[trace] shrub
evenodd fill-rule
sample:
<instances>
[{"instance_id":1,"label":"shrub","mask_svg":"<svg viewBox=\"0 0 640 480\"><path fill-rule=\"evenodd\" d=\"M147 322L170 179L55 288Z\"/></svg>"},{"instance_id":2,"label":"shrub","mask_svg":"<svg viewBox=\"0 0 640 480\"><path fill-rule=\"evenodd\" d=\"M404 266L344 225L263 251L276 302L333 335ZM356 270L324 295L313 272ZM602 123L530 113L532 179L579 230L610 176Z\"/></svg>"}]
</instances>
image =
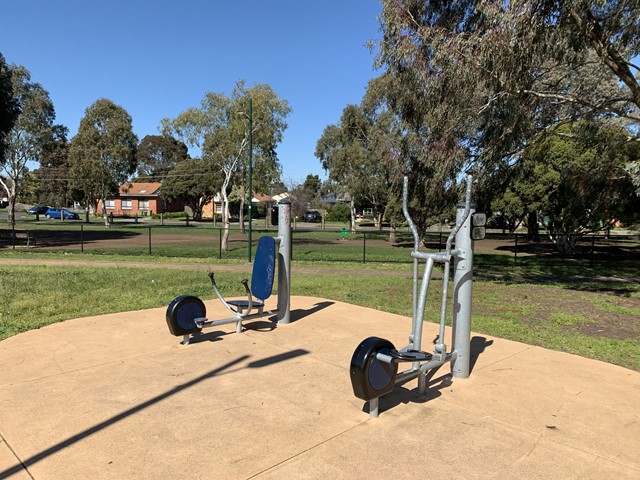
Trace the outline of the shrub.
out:
<instances>
[{"instance_id":1,"label":"shrub","mask_svg":"<svg viewBox=\"0 0 640 480\"><path fill-rule=\"evenodd\" d=\"M327 216L327 221L340 222L349 222L351 217L350 209L348 204L342 203L338 203L332 207Z\"/></svg>"},{"instance_id":2,"label":"shrub","mask_svg":"<svg viewBox=\"0 0 640 480\"><path fill-rule=\"evenodd\" d=\"M162 214L162 215L164 219L185 219L187 216L186 212L166 212ZM160 214L155 214L151 217L154 219L160 219Z\"/></svg>"}]
</instances>

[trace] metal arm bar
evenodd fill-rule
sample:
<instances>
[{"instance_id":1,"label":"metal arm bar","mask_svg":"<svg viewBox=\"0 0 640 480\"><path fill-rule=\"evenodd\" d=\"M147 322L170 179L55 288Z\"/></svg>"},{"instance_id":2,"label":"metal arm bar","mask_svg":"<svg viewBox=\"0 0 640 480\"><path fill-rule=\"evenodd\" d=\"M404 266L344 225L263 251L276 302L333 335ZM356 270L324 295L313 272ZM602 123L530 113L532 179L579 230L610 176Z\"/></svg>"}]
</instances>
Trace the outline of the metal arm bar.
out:
<instances>
[{"instance_id":1,"label":"metal arm bar","mask_svg":"<svg viewBox=\"0 0 640 480\"><path fill-rule=\"evenodd\" d=\"M402 208L403 214L413 235L414 241L414 252L419 252L419 242L420 238L416 227L408 211L408 177L406 174L403 178L403 189ZM413 269L413 282L412 315L415 319L416 314L418 291L418 281L419 269L418 258L414 256Z\"/></svg>"},{"instance_id":2,"label":"metal arm bar","mask_svg":"<svg viewBox=\"0 0 640 480\"><path fill-rule=\"evenodd\" d=\"M249 302L247 311L244 313L240 313L227 303L217 286L214 276L214 272L209 272L209 276L214 290L219 299L228 310L234 315L238 318L242 318L247 316L251 312L252 306L252 296L247 284L248 280L243 280L242 282L246 289L248 293Z\"/></svg>"}]
</instances>

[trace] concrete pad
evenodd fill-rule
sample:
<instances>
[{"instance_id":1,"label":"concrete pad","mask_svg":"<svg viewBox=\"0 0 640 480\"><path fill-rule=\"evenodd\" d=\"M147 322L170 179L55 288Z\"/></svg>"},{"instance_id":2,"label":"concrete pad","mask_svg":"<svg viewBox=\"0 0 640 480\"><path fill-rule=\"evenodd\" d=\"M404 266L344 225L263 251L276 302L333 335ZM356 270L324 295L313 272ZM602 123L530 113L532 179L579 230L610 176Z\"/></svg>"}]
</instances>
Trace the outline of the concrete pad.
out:
<instances>
[{"instance_id":1,"label":"concrete pad","mask_svg":"<svg viewBox=\"0 0 640 480\"><path fill-rule=\"evenodd\" d=\"M265 320L254 321L242 334L235 334L233 325L222 326L185 346L167 332L164 308L71 320L0 341L0 478L64 479L305 478L348 478L383 477L409 471L425 476L446 472L447 478L600 478L611 475L621 478L640 478L640 374L624 368L482 335L473 335L473 369L470 379L450 379L444 368L434 373L427 396L418 396L414 380L380 400L381 416L371 420L363 410L365 403L353 396L347 367L354 349L365 337L377 334L403 347L410 330L409 318L319 298L293 297L292 324L276 326ZM219 302L206 302L209 319L227 317ZM426 323L423 344L429 346L438 326Z\"/></svg>"}]
</instances>

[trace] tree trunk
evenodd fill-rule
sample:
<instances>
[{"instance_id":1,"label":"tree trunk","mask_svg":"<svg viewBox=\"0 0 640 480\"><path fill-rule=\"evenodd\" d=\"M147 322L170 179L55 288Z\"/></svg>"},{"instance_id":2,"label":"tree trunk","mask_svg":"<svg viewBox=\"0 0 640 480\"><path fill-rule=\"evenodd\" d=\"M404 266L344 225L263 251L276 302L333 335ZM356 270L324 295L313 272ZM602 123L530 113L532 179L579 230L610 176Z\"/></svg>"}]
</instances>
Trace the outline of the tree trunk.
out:
<instances>
[{"instance_id":1,"label":"tree trunk","mask_svg":"<svg viewBox=\"0 0 640 480\"><path fill-rule=\"evenodd\" d=\"M530 241L535 241L535 242L539 241L539 232L538 219L537 212L529 212L527 218L527 231L528 229L527 238Z\"/></svg>"},{"instance_id":2,"label":"tree trunk","mask_svg":"<svg viewBox=\"0 0 640 480\"><path fill-rule=\"evenodd\" d=\"M7 218L8 224L9 224L13 226L15 225L15 213L16 195L10 192L8 196L9 205L7 210L8 214L8 220Z\"/></svg>"},{"instance_id":3,"label":"tree trunk","mask_svg":"<svg viewBox=\"0 0 640 480\"><path fill-rule=\"evenodd\" d=\"M561 233L559 234L554 234L551 236L561 256L572 256L575 251L575 245L579 236L569 233Z\"/></svg>"},{"instance_id":4,"label":"tree trunk","mask_svg":"<svg viewBox=\"0 0 640 480\"><path fill-rule=\"evenodd\" d=\"M389 239L389 243L396 243L396 227L395 222L392 221L390 226Z\"/></svg>"},{"instance_id":5,"label":"tree trunk","mask_svg":"<svg viewBox=\"0 0 640 480\"><path fill-rule=\"evenodd\" d=\"M220 250L226 252L228 249L229 227L229 204L228 197L226 193L226 188L221 189L221 195L223 199L223 209L222 213L223 227L223 233Z\"/></svg>"},{"instance_id":6,"label":"tree trunk","mask_svg":"<svg viewBox=\"0 0 640 480\"><path fill-rule=\"evenodd\" d=\"M244 234L245 232L244 219L244 208L245 200L243 195L240 200L240 207L239 216L238 214L239 219L240 233Z\"/></svg>"},{"instance_id":7,"label":"tree trunk","mask_svg":"<svg viewBox=\"0 0 640 480\"><path fill-rule=\"evenodd\" d=\"M102 209L102 214L104 222L106 228L110 228L111 224L110 226L109 218L107 214L105 201L103 196Z\"/></svg>"},{"instance_id":8,"label":"tree trunk","mask_svg":"<svg viewBox=\"0 0 640 480\"><path fill-rule=\"evenodd\" d=\"M356 212L354 200L351 200L350 203L351 223L351 231L352 233L356 233Z\"/></svg>"},{"instance_id":9,"label":"tree trunk","mask_svg":"<svg viewBox=\"0 0 640 480\"><path fill-rule=\"evenodd\" d=\"M15 181L8 179L6 183L5 183L0 176L0 184L3 188L6 193L8 201L7 218L7 222L11 225L15 225L15 206L17 199L17 190Z\"/></svg>"}]
</instances>

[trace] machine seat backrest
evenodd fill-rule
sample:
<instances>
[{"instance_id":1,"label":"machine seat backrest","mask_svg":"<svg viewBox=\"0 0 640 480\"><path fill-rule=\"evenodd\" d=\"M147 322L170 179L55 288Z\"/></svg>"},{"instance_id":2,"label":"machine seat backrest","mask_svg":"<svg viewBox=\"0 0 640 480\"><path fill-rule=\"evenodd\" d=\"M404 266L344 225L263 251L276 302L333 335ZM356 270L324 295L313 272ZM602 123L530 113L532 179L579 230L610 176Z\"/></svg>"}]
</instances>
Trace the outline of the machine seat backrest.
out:
<instances>
[{"instance_id":1,"label":"machine seat backrest","mask_svg":"<svg viewBox=\"0 0 640 480\"><path fill-rule=\"evenodd\" d=\"M251 291L254 297L263 301L271 295L272 291L275 273L275 237L265 236L259 239L254 262L251 281Z\"/></svg>"}]
</instances>

